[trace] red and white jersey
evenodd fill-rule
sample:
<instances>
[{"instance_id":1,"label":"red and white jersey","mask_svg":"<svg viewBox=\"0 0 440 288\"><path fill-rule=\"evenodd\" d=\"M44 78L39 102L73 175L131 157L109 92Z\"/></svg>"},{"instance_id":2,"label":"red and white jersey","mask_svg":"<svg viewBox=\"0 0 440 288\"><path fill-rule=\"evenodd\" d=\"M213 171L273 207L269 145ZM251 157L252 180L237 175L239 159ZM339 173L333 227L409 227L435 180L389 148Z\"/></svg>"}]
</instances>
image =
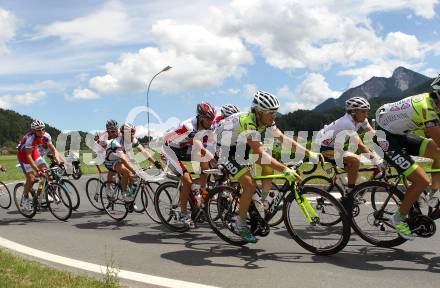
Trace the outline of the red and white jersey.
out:
<instances>
[{"instance_id":1,"label":"red and white jersey","mask_svg":"<svg viewBox=\"0 0 440 288\"><path fill-rule=\"evenodd\" d=\"M25 153L25 149L29 148L33 149L32 156L34 160L38 158L40 156L38 152L38 146L42 145L43 144L51 144L52 142L50 134L49 135L46 131L41 138L37 137L35 133L31 131L26 134L25 135L19 142L18 146L17 147L17 157L25 163L27 163L26 155Z\"/></svg>"},{"instance_id":2,"label":"red and white jersey","mask_svg":"<svg viewBox=\"0 0 440 288\"><path fill-rule=\"evenodd\" d=\"M191 147L193 139L198 132L197 121L197 117L194 117L181 122L178 126L171 129L166 132L164 136L164 143L169 146L180 149ZM208 136L204 136L202 142L204 143L208 140Z\"/></svg>"}]
</instances>

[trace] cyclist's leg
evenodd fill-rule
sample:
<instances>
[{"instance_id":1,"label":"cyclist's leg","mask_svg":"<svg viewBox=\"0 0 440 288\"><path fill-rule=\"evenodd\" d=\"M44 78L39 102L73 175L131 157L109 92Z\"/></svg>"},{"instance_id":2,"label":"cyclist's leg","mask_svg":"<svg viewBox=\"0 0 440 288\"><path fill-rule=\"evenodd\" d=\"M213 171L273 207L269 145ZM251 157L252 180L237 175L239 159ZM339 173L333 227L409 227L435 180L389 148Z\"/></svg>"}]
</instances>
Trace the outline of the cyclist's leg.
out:
<instances>
[{"instance_id":1,"label":"cyclist's leg","mask_svg":"<svg viewBox=\"0 0 440 288\"><path fill-rule=\"evenodd\" d=\"M132 174L130 170L121 162L114 164L114 170L118 173L122 175L121 180L121 188L123 192L127 191L127 189L130 177L132 177Z\"/></svg>"},{"instance_id":2,"label":"cyclist's leg","mask_svg":"<svg viewBox=\"0 0 440 288\"><path fill-rule=\"evenodd\" d=\"M344 169L347 171L348 187L350 189L354 188L359 173L360 161L359 156L353 153L349 152L345 152L343 156Z\"/></svg>"},{"instance_id":3,"label":"cyclist's leg","mask_svg":"<svg viewBox=\"0 0 440 288\"><path fill-rule=\"evenodd\" d=\"M426 140L427 144L426 145L424 140L424 145L421 147L419 155L424 157L433 159L432 169L439 169L440 167L440 147L434 142L436 141L429 141L429 139L428 139ZM432 176L432 188L435 189L440 189L440 173L434 173L430 176ZM426 147L424 150L422 148Z\"/></svg>"},{"instance_id":4,"label":"cyclist's leg","mask_svg":"<svg viewBox=\"0 0 440 288\"><path fill-rule=\"evenodd\" d=\"M262 199L263 199L267 196L270 191L272 184L272 179L266 179L262 180ZM262 169L261 174L262 176L275 174L274 173L274 169L271 166L266 164L266 165L263 164L261 165Z\"/></svg>"}]
</instances>

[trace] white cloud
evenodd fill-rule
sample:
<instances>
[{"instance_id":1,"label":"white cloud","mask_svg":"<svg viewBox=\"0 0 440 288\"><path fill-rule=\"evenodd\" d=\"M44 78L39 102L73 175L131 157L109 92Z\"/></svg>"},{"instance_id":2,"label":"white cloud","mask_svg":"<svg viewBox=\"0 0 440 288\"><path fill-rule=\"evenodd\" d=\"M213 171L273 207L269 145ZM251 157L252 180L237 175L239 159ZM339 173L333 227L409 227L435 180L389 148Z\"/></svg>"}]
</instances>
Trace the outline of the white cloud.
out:
<instances>
[{"instance_id":1,"label":"white cloud","mask_svg":"<svg viewBox=\"0 0 440 288\"><path fill-rule=\"evenodd\" d=\"M0 8L0 55L5 54L7 54L9 51L7 44L15 35L16 29L16 19L14 15L10 12L6 10Z\"/></svg>"},{"instance_id":2,"label":"white cloud","mask_svg":"<svg viewBox=\"0 0 440 288\"><path fill-rule=\"evenodd\" d=\"M288 0L271 2L263 1L236 0L232 2L230 10L217 11L215 23L223 28L224 33L239 34L249 43L259 47L268 64L280 69L289 69L306 68L313 71L321 71L336 64L351 66L388 59L412 60L422 60L428 50L418 40L415 36L405 34L401 32L390 33L385 38L378 35L372 26L369 14L378 11L392 11L406 9L411 9L423 16L431 17L430 12L433 8L436 1L395 1L372 1L331 1L298 1Z\"/></svg>"},{"instance_id":3,"label":"white cloud","mask_svg":"<svg viewBox=\"0 0 440 288\"><path fill-rule=\"evenodd\" d=\"M170 117L172 118L168 118L165 122L157 123L150 122L150 135L154 138L163 136L164 133L169 129L177 126L181 121L181 120L175 117ZM147 136L148 132L147 126L138 125L140 126L136 126L136 136L139 137Z\"/></svg>"},{"instance_id":4,"label":"white cloud","mask_svg":"<svg viewBox=\"0 0 440 288\"><path fill-rule=\"evenodd\" d=\"M106 64L107 75L94 77L90 81L90 86L102 93L106 93L121 90L145 90L151 77L168 64L174 68L157 78L150 89L173 92L219 86L227 76L239 78L244 74L244 69L240 65L251 63L253 59L251 54L238 37L220 35L201 26L195 25L184 25L168 20L163 20L155 24L152 29L152 33L157 40L159 47L149 47L140 49L138 53L129 53L122 56L119 63L110 63Z\"/></svg>"},{"instance_id":5,"label":"white cloud","mask_svg":"<svg viewBox=\"0 0 440 288\"><path fill-rule=\"evenodd\" d=\"M99 99L100 97L99 95L89 89L76 88L73 92L71 96L66 94L65 99L70 101L77 100L84 100Z\"/></svg>"},{"instance_id":6,"label":"white cloud","mask_svg":"<svg viewBox=\"0 0 440 288\"><path fill-rule=\"evenodd\" d=\"M369 13L381 11L388 11L408 9L414 11L416 15L429 19L433 18L435 14L434 8L438 4L439 0L389 0L385 1L379 0L368 0L364 1L359 9Z\"/></svg>"},{"instance_id":7,"label":"white cloud","mask_svg":"<svg viewBox=\"0 0 440 288\"><path fill-rule=\"evenodd\" d=\"M39 91L39 92L32 93L30 92L23 94L12 95L8 95L0 96L0 107L5 109L9 109L15 106L24 105L30 105L39 101L43 99L46 95L47 94L43 91Z\"/></svg>"},{"instance_id":8,"label":"white cloud","mask_svg":"<svg viewBox=\"0 0 440 288\"><path fill-rule=\"evenodd\" d=\"M248 98L253 98L255 94L258 90L257 86L254 84L252 84L248 83L243 86L243 94Z\"/></svg>"},{"instance_id":9,"label":"white cloud","mask_svg":"<svg viewBox=\"0 0 440 288\"><path fill-rule=\"evenodd\" d=\"M311 73L307 75L307 78L294 90L296 91L291 91L287 85L285 85L278 90L277 94L280 98L280 112L285 113L300 109L311 109L321 103L325 100L329 98L336 98L340 96L342 92L331 90L323 75L315 73ZM287 101L287 103L283 102Z\"/></svg>"},{"instance_id":10,"label":"white cloud","mask_svg":"<svg viewBox=\"0 0 440 288\"><path fill-rule=\"evenodd\" d=\"M45 81L40 81L29 83L16 83L12 84L0 85L0 91L23 91L52 90L62 90L62 88L61 84L53 80L43 80Z\"/></svg>"},{"instance_id":11,"label":"white cloud","mask_svg":"<svg viewBox=\"0 0 440 288\"><path fill-rule=\"evenodd\" d=\"M69 21L58 21L42 28L38 36L43 37L55 36L74 45L89 44L120 43L129 42L136 37L139 38L139 34L146 35L141 31L136 31L134 24L135 19L133 19L128 15L124 6L118 1L110 1L99 10L86 16L77 18Z\"/></svg>"}]
</instances>

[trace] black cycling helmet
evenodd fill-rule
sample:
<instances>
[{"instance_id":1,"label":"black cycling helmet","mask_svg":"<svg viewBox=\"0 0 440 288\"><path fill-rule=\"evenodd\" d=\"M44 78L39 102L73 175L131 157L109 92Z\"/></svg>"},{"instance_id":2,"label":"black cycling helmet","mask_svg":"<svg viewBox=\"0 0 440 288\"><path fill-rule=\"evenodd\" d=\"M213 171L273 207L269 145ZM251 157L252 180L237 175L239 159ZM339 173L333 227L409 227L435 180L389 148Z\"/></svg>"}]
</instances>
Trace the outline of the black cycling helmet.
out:
<instances>
[{"instance_id":1,"label":"black cycling helmet","mask_svg":"<svg viewBox=\"0 0 440 288\"><path fill-rule=\"evenodd\" d=\"M111 119L106 122L106 129L109 130L118 130L119 126L117 121L112 119Z\"/></svg>"}]
</instances>

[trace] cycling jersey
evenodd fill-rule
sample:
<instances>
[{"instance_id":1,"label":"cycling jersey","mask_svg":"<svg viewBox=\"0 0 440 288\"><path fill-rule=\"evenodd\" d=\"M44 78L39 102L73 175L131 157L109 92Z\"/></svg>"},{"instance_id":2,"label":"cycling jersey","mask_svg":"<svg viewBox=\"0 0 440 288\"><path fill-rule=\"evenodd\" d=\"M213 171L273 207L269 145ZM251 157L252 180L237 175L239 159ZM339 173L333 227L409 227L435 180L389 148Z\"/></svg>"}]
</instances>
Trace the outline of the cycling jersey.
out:
<instances>
[{"instance_id":1,"label":"cycling jersey","mask_svg":"<svg viewBox=\"0 0 440 288\"><path fill-rule=\"evenodd\" d=\"M127 150L125 145L128 144L123 141L125 140L123 135L120 136L109 140L104 141L104 143L100 145L107 147L106 148L105 160L104 163L105 167L111 171L115 171L115 166L119 163L121 162L120 157L120 153L126 153ZM135 137L130 141L131 143L131 147L133 148L137 148L140 144L139 140Z\"/></svg>"},{"instance_id":2,"label":"cycling jersey","mask_svg":"<svg viewBox=\"0 0 440 288\"><path fill-rule=\"evenodd\" d=\"M249 170L246 163L242 163L236 159L247 159L250 152L250 147L246 144L244 155L238 155L239 150L237 148L239 137L241 133L246 133L247 139L261 140L266 135L261 135L267 132L274 133L277 129L276 125L274 124L268 127L264 126L257 126L255 113L249 112L242 112L240 113L234 114L221 121L219 126L216 128L214 132L217 138L217 145L219 148L217 152L219 156L219 163L224 165L228 172L232 175L234 179L238 179ZM228 154L224 157L226 150Z\"/></svg>"},{"instance_id":3,"label":"cycling jersey","mask_svg":"<svg viewBox=\"0 0 440 288\"><path fill-rule=\"evenodd\" d=\"M42 145L43 144L52 144L51 136L46 132L45 132L41 138L37 137L35 133L33 132L28 132L19 142L18 146L17 147L17 156L20 161L26 164L30 164L26 157L25 149L29 148L33 149L32 154L32 159L35 160L40 157L40 155L38 151L38 146Z\"/></svg>"},{"instance_id":4,"label":"cycling jersey","mask_svg":"<svg viewBox=\"0 0 440 288\"><path fill-rule=\"evenodd\" d=\"M343 132L346 136L346 138L353 135L357 135L357 131L361 128L366 129L371 127L367 118L362 122L356 122L351 115L347 113L345 115L328 125L325 125L324 128L319 131L316 137L316 142L322 146L329 147L334 147L334 143L339 133Z\"/></svg>"},{"instance_id":5,"label":"cycling jersey","mask_svg":"<svg viewBox=\"0 0 440 288\"><path fill-rule=\"evenodd\" d=\"M425 129L431 127L440 125L439 115L434 102L429 96L429 93L425 93L419 95L411 96L403 99L397 102L385 104L378 109L376 113L376 120L378 125L383 129L393 134L404 135L409 133L420 136L425 136Z\"/></svg>"},{"instance_id":6,"label":"cycling jersey","mask_svg":"<svg viewBox=\"0 0 440 288\"><path fill-rule=\"evenodd\" d=\"M165 145L176 148L183 149L192 146L192 141L198 130L197 124L198 118L194 117L181 122L178 126L173 128L169 130L165 133L164 138Z\"/></svg>"}]
</instances>

